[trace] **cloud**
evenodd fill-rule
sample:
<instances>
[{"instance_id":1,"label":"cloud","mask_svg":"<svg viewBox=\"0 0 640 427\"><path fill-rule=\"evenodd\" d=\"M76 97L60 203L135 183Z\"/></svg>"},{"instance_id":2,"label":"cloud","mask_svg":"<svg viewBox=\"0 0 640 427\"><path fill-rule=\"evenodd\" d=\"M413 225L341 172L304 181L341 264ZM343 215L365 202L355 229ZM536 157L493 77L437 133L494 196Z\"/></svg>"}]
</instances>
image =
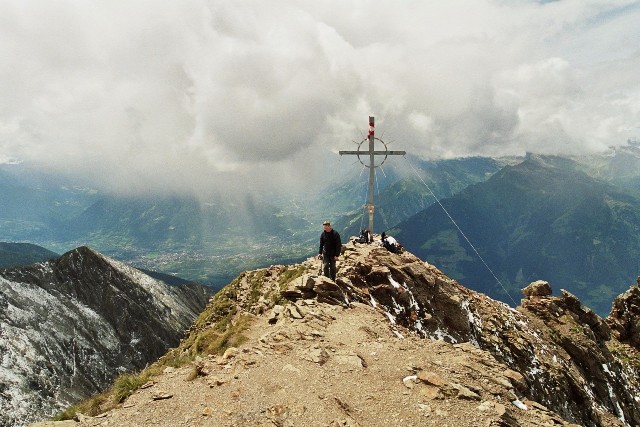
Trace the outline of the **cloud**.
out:
<instances>
[{"instance_id":1,"label":"cloud","mask_svg":"<svg viewBox=\"0 0 640 427\"><path fill-rule=\"evenodd\" d=\"M267 189L321 182L331 176L339 149L350 149L367 129L367 115L375 114L378 134L393 142L391 147L429 158L471 155L521 154L526 151L580 153L618 145L637 135L640 115L640 84L636 78L640 57L637 36L640 6L636 1L477 1L380 3L335 1L315 2L203 1L172 2L130 1L91 2L10 0L0 3L0 160L29 162L54 171L80 175L112 191L146 192L162 190L203 194Z\"/></svg>"}]
</instances>

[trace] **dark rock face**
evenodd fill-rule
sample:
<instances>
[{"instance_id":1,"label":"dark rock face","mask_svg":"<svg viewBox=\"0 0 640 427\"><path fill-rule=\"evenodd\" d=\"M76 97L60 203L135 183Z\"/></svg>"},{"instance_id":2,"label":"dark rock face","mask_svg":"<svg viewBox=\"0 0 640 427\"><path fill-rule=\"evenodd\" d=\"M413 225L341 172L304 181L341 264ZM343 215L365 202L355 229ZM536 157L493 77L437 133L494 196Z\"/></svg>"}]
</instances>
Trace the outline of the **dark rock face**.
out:
<instances>
[{"instance_id":1,"label":"dark rock face","mask_svg":"<svg viewBox=\"0 0 640 427\"><path fill-rule=\"evenodd\" d=\"M606 321L613 331L617 339L622 342L627 343L637 350L640 350L640 285L635 285L614 300L611 312Z\"/></svg>"},{"instance_id":2,"label":"dark rock face","mask_svg":"<svg viewBox=\"0 0 640 427\"><path fill-rule=\"evenodd\" d=\"M519 380L514 382L513 399L525 398L536 401L558 413L570 421L586 426L640 425L640 385L638 381L638 357L640 290L635 287L615 301L613 313L606 321L581 303L575 296L563 290L561 297L552 297L549 283L541 282L525 289L526 297L516 309L464 287L410 253L393 254L379 247L347 244L335 283L325 278L317 278L315 285L306 278L301 281L307 293L314 293L319 300L348 306L350 301L358 301L379 307L396 327L399 335L406 333L406 329L422 337L457 343L468 342L488 352L511 368Z\"/></svg>"},{"instance_id":3,"label":"dark rock face","mask_svg":"<svg viewBox=\"0 0 640 427\"><path fill-rule=\"evenodd\" d=\"M0 383L0 426L20 425L49 416L72 403L104 389L120 373L140 369L178 343L184 332L206 304L211 292L205 287L194 285L176 287L167 285L123 264L105 257L84 246L67 253L55 260L26 267L0 270Z\"/></svg>"}]
</instances>

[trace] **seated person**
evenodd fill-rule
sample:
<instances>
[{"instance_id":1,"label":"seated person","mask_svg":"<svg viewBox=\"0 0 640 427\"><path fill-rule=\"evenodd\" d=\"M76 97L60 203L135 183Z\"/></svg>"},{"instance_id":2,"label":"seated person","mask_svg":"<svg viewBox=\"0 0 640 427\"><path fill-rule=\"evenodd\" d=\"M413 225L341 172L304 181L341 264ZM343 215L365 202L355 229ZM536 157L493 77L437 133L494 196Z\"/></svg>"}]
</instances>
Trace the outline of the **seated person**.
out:
<instances>
[{"instance_id":1,"label":"seated person","mask_svg":"<svg viewBox=\"0 0 640 427\"><path fill-rule=\"evenodd\" d=\"M384 247L388 250L393 253L399 253L400 251L400 245L395 238L391 236L387 236L383 231L382 236L382 241L383 247Z\"/></svg>"}]
</instances>

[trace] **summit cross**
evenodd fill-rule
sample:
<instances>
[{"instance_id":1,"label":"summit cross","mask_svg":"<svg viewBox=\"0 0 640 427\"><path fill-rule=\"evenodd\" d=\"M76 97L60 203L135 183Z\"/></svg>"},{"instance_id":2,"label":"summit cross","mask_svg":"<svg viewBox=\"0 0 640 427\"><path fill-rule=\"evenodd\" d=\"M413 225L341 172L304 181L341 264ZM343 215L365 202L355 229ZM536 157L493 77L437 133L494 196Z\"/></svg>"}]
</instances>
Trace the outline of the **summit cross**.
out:
<instances>
[{"instance_id":1,"label":"summit cross","mask_svg":"<svg viewBox=\"0 0 640 427\"><path fill-rule=\"evenodd\" d=\"M369 231L373 234L374 228L374 194L373 194L375 174L374 169L382 165L386 160L389 155L405 155L406 151L390 151L385 143L379 138L375 137L374 132L374 117L370 116L369 119L369 130L368 137L362 140L358 145L358 149L355 151L339 151L339 155L357 155L359 160L364 166L369 168L369 201L367 205L369 218ZM380 150L375 150L375 141L379 141L384 147L384 151ZM379 165L375 165L375 156L378 155L385 156ZM365 141L368 141L368 151L361 151L360 148ZM368 156L369 160L368 165L364 163L360 155Z\"/></svg>"}]
</instances>

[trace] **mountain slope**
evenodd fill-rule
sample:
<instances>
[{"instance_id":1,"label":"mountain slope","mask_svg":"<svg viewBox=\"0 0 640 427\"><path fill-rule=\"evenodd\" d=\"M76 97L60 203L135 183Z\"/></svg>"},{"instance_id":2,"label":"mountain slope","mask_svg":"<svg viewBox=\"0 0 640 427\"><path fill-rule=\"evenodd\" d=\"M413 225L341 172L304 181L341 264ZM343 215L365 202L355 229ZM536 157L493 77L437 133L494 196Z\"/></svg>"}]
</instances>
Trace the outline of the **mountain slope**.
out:
<instances>
[{"instance_id":1,"label":"mountain slope","mask_svg":"<svg viewBox=\"0 0 640 427\"><path fill-rule=\"evenodd\" d=\"M374 224L377 232L387 229L433 204L435 200L424 183L426 182L438 198L450 197L472 184L484 181L507 164L511 164L516 160L509 158L496 159L481 157L425 161L414 158L408 159L393 159L393 166L384 169L376 168ZM352 173L345 178L343 183L326 190L313 204L315 212L323 212L323 217L332 218L339 227L340 233L347 235L358 235L362 227L368 227L368 216L363 217L363 207L368 201L368 175Z\"/></svg>"},{"instance_id":2,"label":"mountain slope","mask_svg":"<svg viewBox=\"0 0 640 427\"><path fill-rule=\"evenodd\" d=\"M79 427L105 423L112 425L189 425L372 426L405 425L508 426L619 426L640 424L639 348L623 332L628 324L638 325L638 314L628 308L640 303L640 294L634 286L620 300L610 318L602 319L569 293L554 298L547 283L535 283L527 288L521 305L515 310L455 282L408 252L393 254L376 245L359 245L345 244L336 281L316 276L320 261L311 258L301 264L274 266L241 274L211 300L178 347L155 362L161 367L178 357L192 360L179 369L169 368L100 418L77 414Z\"/></svg>"},{"instance_id":3,"label":"mountain slope","mask_svg":"<svg viewBox=\"0 0 640 427\"><path fill-rule=\"evenodd\" d=\"M180 337L207 301L210 292L204 287L196 285L171 287L119 262L105 257L86 247L80 247L54 260L23 267L0 270L0 352L2 356L0 367L0 426L16 426L48 416L76 401L102 390L117 374L141 368L178 343Z\"/></svg>"},{"instance_id":4,"label":"mountain slope","mask_svg":"<svg viewBox=\"0 0 640 427\"><path fill-rule=\"evenodd\" d=\"M359 175L358 168L347 165L327 178L327 191L316 194L305 194L294 197L274 190L273 194L257 196L227 195L204 200L188 195L173 196L165 195L127 196L97 193L74 186L58 178L30 170L26 165L4 165L0 170L0 239L29 241L63 252L80 245L89 245L104 253L141 268L175 274L190 280L221 287L243 270L276 263L300 261L315 251L322 219L330 218L344 235L358 234L362 221L362 205L366 198L367 179ZM376 223L384 229L405 219L433 203L432 197L404 159L398 158L378 170L376 185ZM483 158L467 158L424 162L414 159L410 160L439 197L449 196L471 183L484 180L511 160Z\"/></svg>"},{"instance_id":5,"label":"mountain slope","mask_svg":"<svg viewBox=\"0 0 640 427\"><path fill-rule=\"evenodd\" d=\"M54 230L63 230L65 221L78 215L95 200L95 192L89 189L78 187L71 184L66 180L47 173L33 170L23 165L14 165L0 164L0 240L22 241L29 240L35 240L41 244L52 237Z\"/></svg>"},{"instance_id":6,"label":"mountain slope","mask_svg":"<svg viewBox=\"0 0 640 427\"><path fill-rule=\"evenodd\" d=\"M640 143L636 140L628 140L626 145L622 145L618 147L612 147L607 151L603 153L596 153L589 155L571 157L574 161L578 163L584 172L595 178L606 181L637 192L640 190Z\"/></svg>"},{"instance_id":7,"label":"mountain slope","mask_svg":"<svg viewBox=\"0 0 640 427\"><path fill-rule=\"evenodd\" d=\"M59 255L40 246L27 243L16 243L0 242L0 268L4 268L22 265L27 265L48 260L53 258L57 258Z\"/></svg>"},{"instance_id":8,"label":"mountain slope","mask_svg":"<svg viewBox=\"0 0 640 427\"><path fill-rule=\"evenodd\" d=\"M560 283L599 313L606 313L614 296L626 289L626 284L640 271L640 200L604 182L598 181L581 172L577 164L567 159L531 155L517 166L508 166L485 182L468 188L442 203L510 293L538 278ZM394 233L405 247L422 257L440 265L445 272L479 290L507 302L512 302L439 206L432 206L397 226Z\"/></svg>"}]
</instances>

